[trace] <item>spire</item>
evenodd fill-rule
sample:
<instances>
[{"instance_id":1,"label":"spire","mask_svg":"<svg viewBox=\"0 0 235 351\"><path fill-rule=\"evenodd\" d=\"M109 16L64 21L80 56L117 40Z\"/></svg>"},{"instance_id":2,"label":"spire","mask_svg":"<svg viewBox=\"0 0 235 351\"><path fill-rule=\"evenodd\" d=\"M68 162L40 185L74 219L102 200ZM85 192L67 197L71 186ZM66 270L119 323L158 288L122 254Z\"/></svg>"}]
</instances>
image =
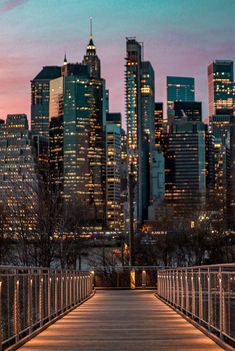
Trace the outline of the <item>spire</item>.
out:
<instances>
[{"instance_id":1,"label":"spire","mask_svg":"<svg viewBox=\"0 0 235 351\"><path fill-rule=\"evenodd\" d=\"M92 17L90 17L90 39L92 39Z\"/></svg>"},{"instance_id":2,"label":"spire","mask_svg":"<svg viewBox=\"0 0 235 351\"><path fill-rule=\"evenodd\" d=\"M64 61L64 65L68 64L67 63L66 51L65 50Z\"/></svg>"},{"instance_id":3,"label":"spire","mask_svg":"<svg viewBox=\"0 0 235 351\"><path fill-rule=\"evenodd\" d=\"M92 17L90 17L90 31L89 42L88 47L89 49L93 49L94 51L95 47L95 46L93 42L93 38L92 27Z\"/></svg>"}]
</instances>

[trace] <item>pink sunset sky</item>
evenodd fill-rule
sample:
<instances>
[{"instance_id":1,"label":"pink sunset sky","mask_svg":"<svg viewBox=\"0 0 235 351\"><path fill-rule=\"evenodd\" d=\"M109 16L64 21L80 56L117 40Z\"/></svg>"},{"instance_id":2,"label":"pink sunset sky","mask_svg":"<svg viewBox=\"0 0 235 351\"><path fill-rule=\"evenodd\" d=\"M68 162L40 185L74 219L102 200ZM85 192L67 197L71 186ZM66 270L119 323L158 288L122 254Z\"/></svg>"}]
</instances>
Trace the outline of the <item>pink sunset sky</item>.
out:
<instances>
[{"instance_id":1,"label":"pink sunset sky","mask_svg":"<svg viewBox=\"0 0 235 351\"><path fill-rule=\"evenodd\" d=\"M165 83L167 75L191 76L195 77L196 87L196 99L203 102L203 117L207 118L207 66L210 61L217 59L235 59L235 23L234 19L235 7L235 0L227 0L222 3L220 0L175 0L123 1L89 0L85 1L69 0L0 0L1 33L0 38L1 51L0 62L0 118L5 118L8 113L27 113L30 120L30 82L44 65L62 65L65 49L69 62L80 62L83 57L89 37L89 16L93 16L94 39L98 55L101 59L102 77L106 79L106 84L110 92L110 111L125 114L124 107L124 90L125 36L135 36L138 41L144 42L144 59L151 62L155 71L156 91L156 101L165 101Z\"/></svg>"}]
</instances>

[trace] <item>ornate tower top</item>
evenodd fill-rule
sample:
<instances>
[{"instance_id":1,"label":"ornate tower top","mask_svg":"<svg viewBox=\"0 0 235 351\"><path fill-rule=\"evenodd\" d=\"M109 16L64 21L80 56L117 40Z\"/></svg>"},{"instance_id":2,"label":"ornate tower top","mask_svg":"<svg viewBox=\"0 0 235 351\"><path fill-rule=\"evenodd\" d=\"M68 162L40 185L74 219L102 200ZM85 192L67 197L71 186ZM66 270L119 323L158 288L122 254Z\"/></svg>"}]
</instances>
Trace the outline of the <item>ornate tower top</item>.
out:
<instances>
[{"instance_id":1,"label":"ornate tower top","mask_svg":"<svg viewBox=\"0 0 235 351\"><path fill-rule=\"evenodd\" d=\"M100 78L100 61L96 53L96 48L93 41L92 22L92 17L90 17L90 29L89 44L88 42L86 53L83 60L83 64L87 65L89 69L89 71L90 77L95 78Z\"/></svg>"}]
</instances>

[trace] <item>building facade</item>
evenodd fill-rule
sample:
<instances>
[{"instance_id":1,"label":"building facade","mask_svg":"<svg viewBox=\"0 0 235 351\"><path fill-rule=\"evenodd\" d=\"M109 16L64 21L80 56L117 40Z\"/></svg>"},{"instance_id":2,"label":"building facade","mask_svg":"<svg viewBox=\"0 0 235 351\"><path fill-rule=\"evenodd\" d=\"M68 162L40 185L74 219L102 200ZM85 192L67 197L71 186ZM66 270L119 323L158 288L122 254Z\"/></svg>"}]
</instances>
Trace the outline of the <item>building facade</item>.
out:
<instances>
[{"instance_id":1,"label":"building facade","mask_svg":"<svg viewBox=\"0 0 235 351\"><path fill-rule=\"evenodd\" d=\"M107 113L106 118L106 216L107 224L108 228L117 231L123 228L122 222L122 218L121 189L121 127L121 113Z\"/></svg>"},{"instance_id":2,"label":"building facade","mask_svg":"<svg viewBox=\"0 0 235 351\"><path fill-rule=\"evenodd\" d=\"M175 216L181 216L192 211L192 205L194 210L200 207L205 198L206 188L206 150L205 146L206 138L206 132L205 125L201 122L193 122L181 120L182 121L175 121L171 131L168 136L167 145L165 153L166 159L166 189L165 196L168 203L172 205L175 211Z\"/></svg>"},{"instance_id":3,"label":"building facade","mask_svg":"<svg viewBox=\"0 0 235 351\"><path fill-rule=\"evenodd\" d=\"M27 116L24 114L18 114L14 115L8 115L5 123L0 125L0 203L6 210L7 215L6 230L6 234L13 233L15 235L19 235L23 233L31 234L36 224L37 188L37 184L36 167L33 147L29 130Z\"/></svg>"},{"instance_id":4,"label":"building facade","mask_svg":"<svg viewBox=\"0 0 235 351\"><path fill-rule=\"evenodd\" d=\"M190 77L167 76L166 82L167 100L167 116L168 120L172 118L173 110L173 106L174 102L178 101L181 102L191 102L195 101L195 85L194 78Z\"/></svg>"},{"instance_id":5,"label":"building facade","mask_svg":"<svg viewBox=\"0 0 235 351\"><path fill-rule=\"evenodd\" d=\"M208 96L209 116L215 115L228 114L232 114L235 104L235 89L233 67L233 61L227 60L216 60L208 65Z\"/></svg>"},{"instance_id":6,"label":"building facade","mask_svg":"<svg viewBox=\"0 0 235 351\"><path fill-rule=\"evenodd\" d=\"M31 82L31 124L32 136L39 136L49 139L49 111L50 89L50 80L57 78L61 76L61 67L57 66L45 66L35 77Z\"/></svg>"},{"instance_id":7,"label":"building facade","mask_svg":"<svg viewBox=\"0 0 235 351\"><path fill-rule=\"evenodd\" d=\"M133 173L135 185L134 186L135 190L134 203L134 216L136 225L141 224L143 219L143 191L142 187L143 183L143 121L141 113L141 64L142 60L141 53L141 44L134 38L127 38L126 45L126 70L125 75L126 85L126 111L127 133L128 173Z\"/></svg>"}]
</instances>

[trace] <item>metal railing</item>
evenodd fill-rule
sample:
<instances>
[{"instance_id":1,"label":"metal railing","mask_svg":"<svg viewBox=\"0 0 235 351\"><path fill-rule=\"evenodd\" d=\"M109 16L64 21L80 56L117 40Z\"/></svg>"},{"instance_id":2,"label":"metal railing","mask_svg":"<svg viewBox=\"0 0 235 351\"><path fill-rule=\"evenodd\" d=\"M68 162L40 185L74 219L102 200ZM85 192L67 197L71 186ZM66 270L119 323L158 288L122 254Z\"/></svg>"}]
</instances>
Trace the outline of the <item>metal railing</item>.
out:
<instances>
[{"instance_id":1,"label":"metal railing","mask_svg":"<svg viewBox=\"0 0 235 351\"><path fill-rule=\"evenodd\" d=\"M182 312L206 328L211 332L216 334L222 339L230 343L234 346L235 340L235 264L224 264L220 265L202 266L188 268L166 269L158 272L158 295L174 307Z\"/></svg>"},{"instance_id":2,"label":"metal railing","mask_svg":"<svg viewBox=\"0 0 235 351\"><path fill-rule=\"evenodd\" d=\"M3 350L12 345L18 342L23 338L31 334L36 330L74 307L83 301L91 295L93 290L93 274L90 272L83 272L68 270L56 270L45 268L23 267L14 267L0 266L0 350Z\"/></svg>"},{"instance_id":3,"label":"metal railing","mask_svg":"<svg viewBox=\"0 0 235 351\"><path fill-rule=\"evenodd\" d=\"M104 288L129 288L133 289L138 288L150 288L157 289L157 271L162 268L158 266L100 266L93 269L94 275L94 281L95 287Z\"/></svg>"}]
</instances>

